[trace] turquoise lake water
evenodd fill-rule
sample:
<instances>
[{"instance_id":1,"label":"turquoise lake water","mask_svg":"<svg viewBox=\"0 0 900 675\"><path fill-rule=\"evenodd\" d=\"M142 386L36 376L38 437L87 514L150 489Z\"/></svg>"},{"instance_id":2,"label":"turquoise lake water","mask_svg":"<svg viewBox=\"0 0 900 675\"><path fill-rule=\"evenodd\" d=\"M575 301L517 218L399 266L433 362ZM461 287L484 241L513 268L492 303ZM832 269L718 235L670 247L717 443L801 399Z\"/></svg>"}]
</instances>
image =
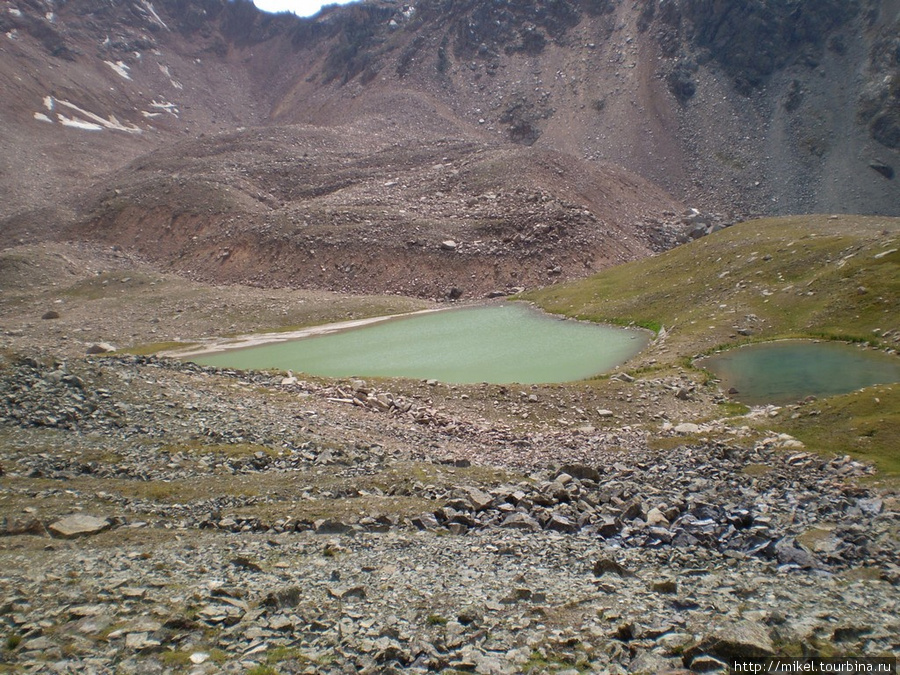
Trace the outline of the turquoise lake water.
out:
<instances>
[{"instance_id":1,"label":"turquoise lake water","mask_svg":"<svg viewBox=\"0 0 900 675\"><path fill-rule=\"evenodd\" d=\"M720 353L698 361L698 365L711 371L721 380L721 388L726 391L733 387L739 392L733 398L750 405L781 404L798 401L809 396L823 397L847 393L876 384L900 382L900 357L841 343L793 340L752 345Z\"/></svg>"},{"instance_id":2,"label":"turquoise lake water","mask_svg":"<svg viewBox=\"0 0 900 675\"><path fill-rule=\"evenodd\" d=\"M327 377L382 376L433 379L449 383L545 383L578 380L610 370L623 363L646 346L650 338L648 332L554 318L520 304L497 305L456 309L386 320L379 323L330 334L192 357L198 364L241 369L279 369Z\"/></svg>"}]
</instances>

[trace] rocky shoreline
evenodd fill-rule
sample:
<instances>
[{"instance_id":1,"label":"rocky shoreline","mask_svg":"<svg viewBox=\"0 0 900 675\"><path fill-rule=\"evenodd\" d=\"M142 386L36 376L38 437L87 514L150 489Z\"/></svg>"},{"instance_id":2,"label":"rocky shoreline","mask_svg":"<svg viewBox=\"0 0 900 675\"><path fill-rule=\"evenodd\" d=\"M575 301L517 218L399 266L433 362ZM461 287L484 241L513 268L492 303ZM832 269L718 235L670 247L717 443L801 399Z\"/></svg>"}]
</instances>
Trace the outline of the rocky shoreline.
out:
<instances>
[{"instance_id":1,"label":"rocky shoreline","mask_svg":"<svg viewBox=\"0 0 900 675\"><path fill-rule=\"evenodd\" d=\"M717 422L685 423L659 412L655 427L633 423L617 410L584 410L578 425L559 416L564 395L555 389L521 392L473 387L444 392L433 382L391 392L389 383L303 381L277 374L216 370L165 359L118 356L67 361L7 355L0 362L0 433L3 439L2 603L7 639L1 662L26 672L281 672L285 673L408 672L715 672L733 658L750 655L897 655L899 647L898 499L866 486L871 468L847 457L827 459L805 452L796 441ZM632 408L704 396L674 383L623 379ZM475 413L495 408L506 413L493 418Z\"/></svg>"}]
</instances>

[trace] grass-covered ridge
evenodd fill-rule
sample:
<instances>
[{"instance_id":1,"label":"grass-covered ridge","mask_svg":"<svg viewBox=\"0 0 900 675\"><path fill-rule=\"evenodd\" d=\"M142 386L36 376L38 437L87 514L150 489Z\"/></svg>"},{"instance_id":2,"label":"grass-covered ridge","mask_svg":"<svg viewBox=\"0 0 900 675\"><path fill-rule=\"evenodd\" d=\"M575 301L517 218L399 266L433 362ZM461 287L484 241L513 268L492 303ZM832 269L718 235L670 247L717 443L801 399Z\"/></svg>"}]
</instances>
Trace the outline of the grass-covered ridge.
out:
<instances>
[{"instance_id":1,"label":"grass-covered ridge","mask_svg":"<svg viewBox=\"0 0 900 675\"><path fill-rule=\"evenodd\" d=\"M881 347L897 347L900 340L900 218L843 216L799 216L745 222L655 257L619 266L581 281L530 292L522 296L548 311L588 320L664 326L664 336L631 363L633 373L688 367L693 356L751 341L791 337L810 337L868 342ZM800 407L796 413L767 420L766 427L797 436L810 449L824 453L853 454L877 465L883 477L900 477L900 459L897 424L900 419L900 401L896 385L873 388Z\"/></svg>"},{"instance_id":2,"label":"grass-covered ridge","mask_svg":"<svg viewBox=\"0 0 900 675\"><path fill-rule=\"evenodd\" d=\"M548 311L582 319L665 327L669 348L682 357L749 339L801 336L834 338L878 342L881 334L900 328L900 218L820 215L767 219L745 222L660 255L607 270L579 282L532 291L521 296Z\"/></svg>"}]
</instances>

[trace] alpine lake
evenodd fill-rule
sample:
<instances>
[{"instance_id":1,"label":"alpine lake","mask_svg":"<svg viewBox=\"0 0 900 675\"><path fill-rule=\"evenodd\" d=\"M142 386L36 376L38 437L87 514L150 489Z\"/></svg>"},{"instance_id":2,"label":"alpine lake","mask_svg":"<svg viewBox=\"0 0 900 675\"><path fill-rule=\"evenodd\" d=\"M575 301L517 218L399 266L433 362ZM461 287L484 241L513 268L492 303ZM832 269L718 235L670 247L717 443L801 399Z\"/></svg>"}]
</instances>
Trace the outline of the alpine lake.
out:
<instances>
[{"instance_id":1,"label":"alpine lake","mask_svg":"<svg viewBox=\"0 0 900 675\"><path fill-rule=\"evenodd\" d=\"M845 343L804 340L784 340L750 345L726 351L698 360L695 364L714 373L721 381L720 387L738 400L748 405L783 404L794 402L811 396L822 397L844 394L873 385L900 382L900 358L894 355Z\"/></svg>"},{"instance_id":2,"label":"alpine lake","mask_svg":"<svg viewBox=\"0 0 900 675\"><path fill-rule=\"evenodd\" d=\"M651 334L644 330L609 326L553 317L522 304L506 303L436 311L390 318L360 327L319 335L191 356L190 360L202 365L239 369L281 369L309 375L332 377L398 377L435 380L452 384L474 383L527 384L565 382L588 378L614 369L642 350L650 342Z\"/></svg>"}]
</instances>

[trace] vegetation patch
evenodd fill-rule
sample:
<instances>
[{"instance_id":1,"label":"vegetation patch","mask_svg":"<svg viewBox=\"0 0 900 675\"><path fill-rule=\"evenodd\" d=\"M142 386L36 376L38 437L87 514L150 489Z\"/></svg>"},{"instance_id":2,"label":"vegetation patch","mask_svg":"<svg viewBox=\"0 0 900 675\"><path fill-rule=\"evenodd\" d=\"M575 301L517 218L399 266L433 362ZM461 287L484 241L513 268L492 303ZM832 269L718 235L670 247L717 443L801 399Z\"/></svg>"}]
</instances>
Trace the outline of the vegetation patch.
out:
<instances>
[{"instance_id":1,"label":"vegetation patch","mask_svg":"<svg viewBox=\"0 0 900 675\"><path fill-rule=\"evenodd\" d=\"M897 254L900 219L856 216L798 216L745 222L654 257L612 268L581 281L529 292L520 296L551 312L587 320L663 327L656 341L632 361L632 373L646 367L680 366L693 369L693 358L746 343L793 337L832 339L886 346L900 344L900 259ZM878 387L816 403L814 416L804 409L793 419L778 418L777 431L792 434L816 451L849 454L874 463L883 473L898 475L900 463L900 395L892 387ZM745 408L736 402L719 405L726 416L743 415ZM674 441L664 438L654 442L664 450Z\"/></svg>"},{"instance_id":2,"label":"vegetation patch","mask_svg":"<svg viewBox=\"0 0 900 675\"><path fill-rule=\"evenodd\" d=\"M761 476L770 473L772 469L769 465L761 464L748 464L741 469L741 473L748 476Z\"/></svg>"},{"instance_id":3,"label":"vegetation patch","mask_svg":"<svg viewBox=\"0 0 900 675\"><path fill-rule=\"evenodd\" d=\"M889 330L892 317L900 315L900 267L891 254L875 257L897 246L900 220L893 218L806 216L749 221L656 256L612 268L581 281L524 293L521 297L548 311L586 320L666 328L665 340L678 354L691 356L707 349L733 346L750 336L758 340L789 336L830 337L873 340L873 331Z\"/></svg>"},{"instance_id":4,"label":"vegetation patch","mask_svg":"<svg viewBox=\"0 0 900 675\"><path fill-rule=\"evenodd\" d=\"M883 478L900 479L900 385L880 385L844 395L829 398L799 406L794 414L766 420L765 426L780 433L786 433L799 439L811 450L825 454L850 455L875 465Z\"/></svg>"}]
</instances>

